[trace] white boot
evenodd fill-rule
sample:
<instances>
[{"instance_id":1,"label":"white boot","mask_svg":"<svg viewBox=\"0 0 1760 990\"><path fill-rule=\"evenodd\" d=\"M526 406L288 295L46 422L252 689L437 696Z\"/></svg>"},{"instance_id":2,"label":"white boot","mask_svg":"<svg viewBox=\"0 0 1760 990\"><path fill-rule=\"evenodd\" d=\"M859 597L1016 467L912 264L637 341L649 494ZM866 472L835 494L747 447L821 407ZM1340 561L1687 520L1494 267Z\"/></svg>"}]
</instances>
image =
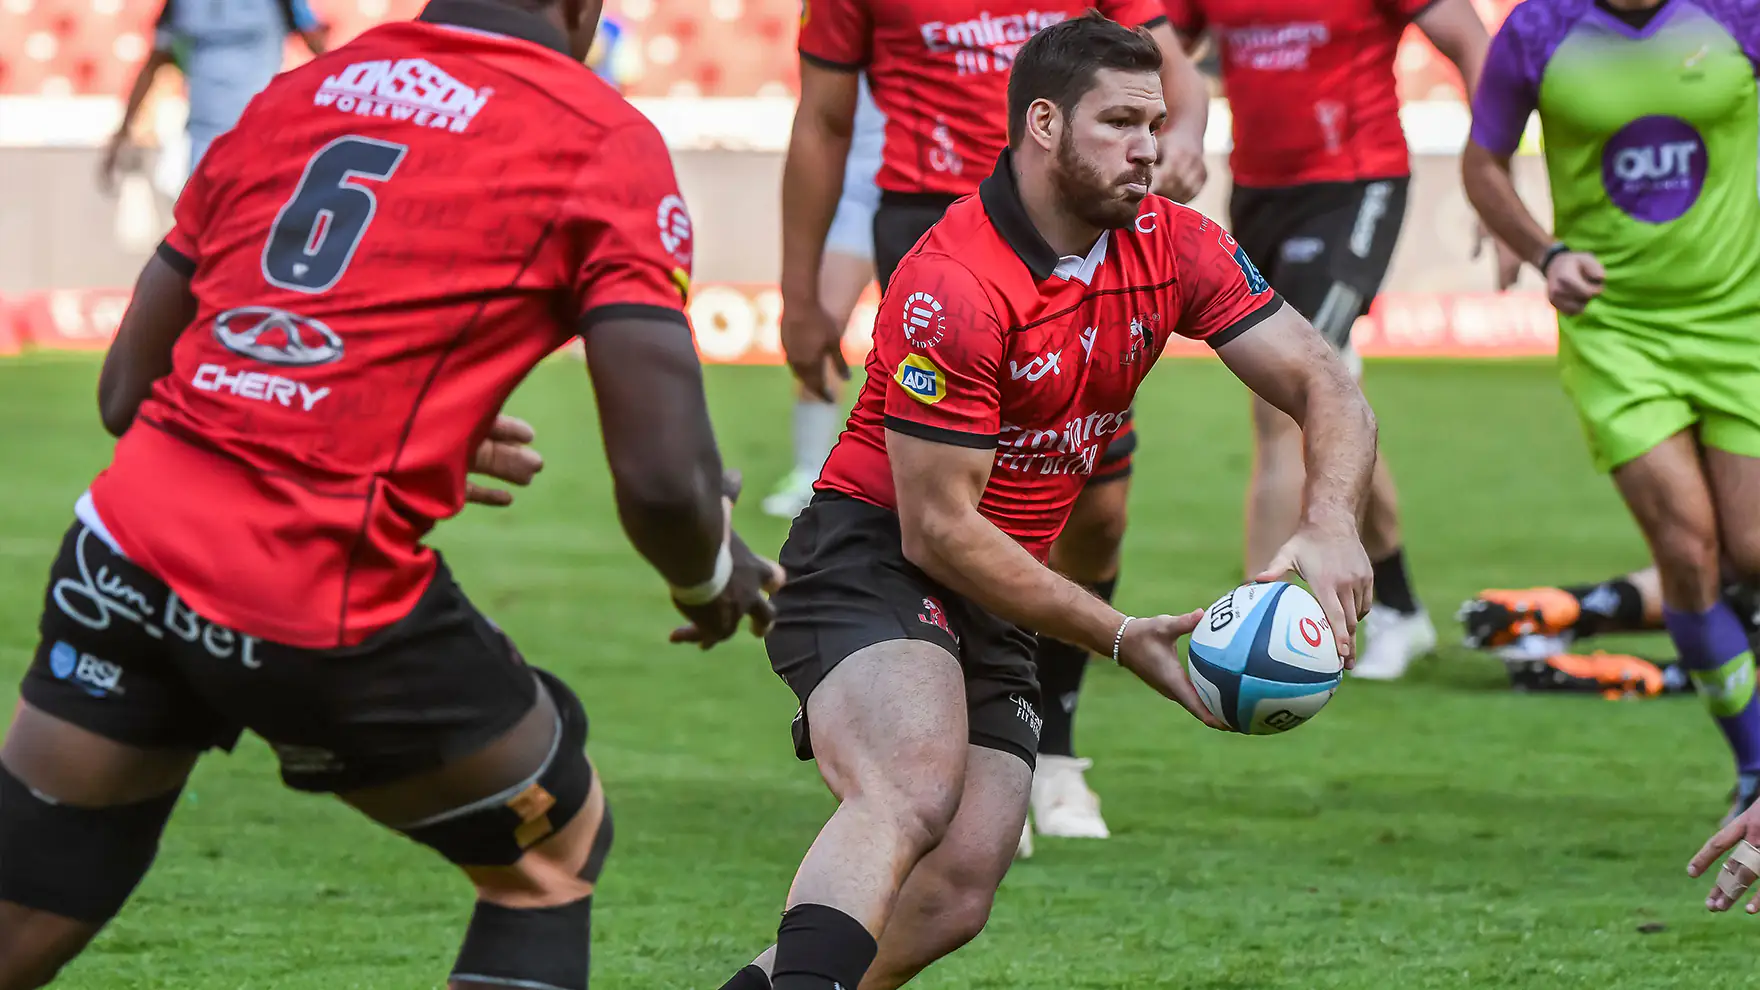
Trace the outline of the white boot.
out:
<instances>
[{"instance_id":1,"label":"white boot","mask_svg":"<svg viewBox=\"0 0 1760 990\"><path fill-rule=\"evenodd\" d=\"M1370 680L1396 680L1403 676L1412 661L1433 651L1437 644L1437 633L1425 610L1407 616L1383 605L1374 605L1361 625L1366 642L1351 672L1354 676Z\"/></svg>"},{"instance_id":2,"label":"white boot","mask_svg":"<svg viewBox=\"0 0 1760 990\"><path fill-rule=\"evenodd\" d=\"M1110 832L1100 812L1100 798L1085 784L1085 771L1093 765L1087 759L1039 754L1033 783L1031 803L1036 830L1042 835L1066 838L1109 838Z\"/></svg>"}]
</instances>

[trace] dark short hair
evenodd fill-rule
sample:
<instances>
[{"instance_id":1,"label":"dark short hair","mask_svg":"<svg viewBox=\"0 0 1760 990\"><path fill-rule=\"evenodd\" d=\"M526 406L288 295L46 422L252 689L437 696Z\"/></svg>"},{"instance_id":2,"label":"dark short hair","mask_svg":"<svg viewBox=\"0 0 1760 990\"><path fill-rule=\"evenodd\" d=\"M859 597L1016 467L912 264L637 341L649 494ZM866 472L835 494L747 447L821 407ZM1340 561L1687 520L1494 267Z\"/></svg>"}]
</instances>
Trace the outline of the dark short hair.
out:
<instances>
[{"instance_id":1,"label":"dark short hair","mask_svg":"<svg viewBox=\"0 0 1760 990\"><path fill-rule=\"evenodd\" d=\"M1093 85L1097 72L1102 69L1159 74L1163 64L1161 49L1146 28L1127 28L1091 8L1084 15L1045 27L1025 42L1015 57L1007 88L1009 144L1015 147L1025 133L1028 108L1039 99L1051 100L1067 118Z\"/></svg>"}]
</instances>

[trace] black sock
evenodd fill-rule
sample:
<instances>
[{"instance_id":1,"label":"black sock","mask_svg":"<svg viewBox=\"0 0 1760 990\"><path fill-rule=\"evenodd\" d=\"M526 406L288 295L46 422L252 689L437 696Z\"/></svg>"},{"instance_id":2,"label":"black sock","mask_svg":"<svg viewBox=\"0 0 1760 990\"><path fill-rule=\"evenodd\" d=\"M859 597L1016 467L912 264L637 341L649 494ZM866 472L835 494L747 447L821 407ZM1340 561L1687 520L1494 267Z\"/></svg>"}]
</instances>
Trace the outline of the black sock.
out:
<instances>
[{"instance_id":1,"label":"black sock","mask_svg":"<svg viewBox=\"0 0 1760 990\"><path fill-rule=\"evenodd\" d=\"M1041 692L1043 723L1038 748L1040 754L1073 757L1073 723L1088 657L1087 650L1047 637L1039 637L1035 656ZM1116 588L1116 577L1088 586L1097 596L1110 603Z\"/></svg>"},{"instance_id":2,"label":"black sock","mask_svg":"<svg viewBox=\"0 0 1760 990\"><path fill-rule=\"evenodd\" d=\"M1572 587L1564 589L1579 601L1580 608L1579 617L1570 629L1578 637L1590 637L1603 634L1643 630L1647 628L1643 600L1639 589L1625 577L1620 576L1598 584Z\"/></svg>"},{"instance_id":3,"label":"black sock","mask_svg":"<svg viewBox=\"0 0 1760 990\"><path fill-rule=\"evenodd\" d=\"M1377 602L1403 615L1411 615L1420 611L1407 575L1403 547L1395 550L1385 558L1372 563L1373 579L1373 595Z\"/></svg>"},{"instance_id":4,"label":"black sock","mask_svg":"<svg viewBox=\"0 0 1760 990\"><path fill-rule=\"evenodd\" d=\"M772 990L772 985L769 978L756 963L747 966L735 974L733 978L722 986L721 990Z\"/></svg>"},{"instance_id":5,"label":"black sock","mask_svg":"<svg viewBox=\"0 0 1760 990\"><path fill-rule=\"evenodd\" d=\"M1731 581L1725 585L1722 593L1723 601L1732 608L1751 640L1760 632L1760 586L1746 581Z\"/></svg>"},{"instance_id":6,"label":"black sock","mask_svg":"<svg viewBox=\"0 0 1760 990\"><path fill-rule=\"evenodd\" d=\"M785 912L779 928L772 984L773 990L856 990L877 952L877 942L857 920L825 904L799 904Z\"/></svg>"}]
</instances>

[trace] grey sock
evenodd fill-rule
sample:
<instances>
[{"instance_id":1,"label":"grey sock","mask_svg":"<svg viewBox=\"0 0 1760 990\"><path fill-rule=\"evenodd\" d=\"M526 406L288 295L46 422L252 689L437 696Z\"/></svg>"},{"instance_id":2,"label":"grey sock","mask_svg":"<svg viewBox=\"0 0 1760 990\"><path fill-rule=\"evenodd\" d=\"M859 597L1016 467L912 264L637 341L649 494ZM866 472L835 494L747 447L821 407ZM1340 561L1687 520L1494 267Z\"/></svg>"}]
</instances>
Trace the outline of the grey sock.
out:
<instances>
[{"instance_id":1,"label":"grey sock","mask_svg":"<svg viewBox=\"0 0 1760 990\"><path fill-rule=\"evenodd\" d=\"M836 405L816 400L801 400L796 403L793 410L793 434L796 471L816 479L838 436L840 408Z\"/></svg>"}]
</instances>

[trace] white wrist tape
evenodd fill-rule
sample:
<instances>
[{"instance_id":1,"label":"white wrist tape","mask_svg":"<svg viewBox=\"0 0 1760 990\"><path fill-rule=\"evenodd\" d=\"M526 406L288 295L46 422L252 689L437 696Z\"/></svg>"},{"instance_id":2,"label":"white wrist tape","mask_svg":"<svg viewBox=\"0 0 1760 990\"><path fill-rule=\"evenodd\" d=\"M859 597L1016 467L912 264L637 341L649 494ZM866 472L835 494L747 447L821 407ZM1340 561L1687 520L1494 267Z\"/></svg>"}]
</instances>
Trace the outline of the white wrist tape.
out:
<instances>
[{"instance_id":1,"label":"white wrist tape","mask_svg":"<svg viewBox=\"0 0 1760 990\"><path fill-rule=\"evenodd\" d=\"M1718 889L1727 896L1733 899L1738 897L1750 888L1752 880L1743 883L1742 874L1738 867L1744 868L1752 875L1760 875L1760 849L1744 839L1730 852L1717 880Z\"/></svg>"},{"instance_id":2,"label":"white wrist tape","mask_svg":"<svg viewBox=\"0 0 1760 990\"><path fill-rule=\"evenodd\" d=\"M707 604L720 596L730 582L733 569L730 538L725 538L717 557L711 577L698 585L683 588L670 587L672 598L681 605L692 606Z\"/></svg>"}]
</instances>

